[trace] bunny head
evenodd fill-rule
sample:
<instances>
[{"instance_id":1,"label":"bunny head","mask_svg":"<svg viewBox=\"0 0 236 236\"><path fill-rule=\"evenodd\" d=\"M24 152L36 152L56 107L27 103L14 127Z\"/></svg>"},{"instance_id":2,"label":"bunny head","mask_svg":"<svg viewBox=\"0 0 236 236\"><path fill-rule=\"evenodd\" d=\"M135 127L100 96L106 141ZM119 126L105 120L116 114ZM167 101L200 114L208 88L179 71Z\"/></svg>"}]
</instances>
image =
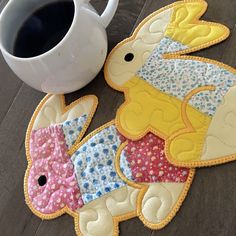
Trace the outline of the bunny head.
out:
<instances>
[{"instance_id":1,"label":"bunny head","mask_svg":"<svg viewBox=\"0 0 236 236\"><path fill-rule=\"evenodd\" d=\"M57 124L52 126L32 131L30 142L30 155L32 158L32 165L30 169L28 181L28 190L30 201L35 208L42 213L47 214L51 214L63 209L66 205L70 210L74 211L83 205L83 203L73 170L73 166L70 160L70 156L67 154L68 148L61 127Z\"/></svg>"},{"instance_id":2,"label":"bunny head","mask_svg":"<svg viewBox=\"0 0 236 236\"><path fill-rule=\"evenodd\" d=\"M27 132L26 144L27 156L29 164L25 177L25 192L27 204L35 214L42 218L53 218L66 212L71 214L84 205L74 172L74 168L70 158L69 153L73 151L73 146L79 142L89 123L97 105L97 100L95 96L87 96L66 107L63 97L56 95L52 96L48 95L41 103L34 113Z\"/></svg>"}]
</instances>

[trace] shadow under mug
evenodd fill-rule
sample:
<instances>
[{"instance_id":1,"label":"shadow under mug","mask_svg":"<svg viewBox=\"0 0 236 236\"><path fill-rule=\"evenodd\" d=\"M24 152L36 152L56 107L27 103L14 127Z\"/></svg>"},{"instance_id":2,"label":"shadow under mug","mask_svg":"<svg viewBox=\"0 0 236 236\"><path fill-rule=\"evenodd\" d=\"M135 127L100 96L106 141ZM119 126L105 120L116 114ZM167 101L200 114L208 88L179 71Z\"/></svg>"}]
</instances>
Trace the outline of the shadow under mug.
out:
<instances>
[{"instance_id":1,"label":"shadow under mug","mask_svg":"<svg viewBox=\"0 0 236 236\"><path fill-rule=\"evenodd\" d=\"M0 48L4 58L9 66L18 77L31 87L43 92L57 94L73 92L83 87L96 77L103 65L107 54L107 37L105 29L112 19L116 11L119 0L109 0L103 13L100 17L91 5L88 0L10 0L0 15ZM27 20L31 16L39 9L41 9L48 4L56 3L58 2L69 2L73 3L74 15L70 26L64 37L52 48L42 54L30 57L21 57L14 54L14 48L18 34L22 26ZM60 18L59 14L57 17Z\"/></svg>"}]
</instances>

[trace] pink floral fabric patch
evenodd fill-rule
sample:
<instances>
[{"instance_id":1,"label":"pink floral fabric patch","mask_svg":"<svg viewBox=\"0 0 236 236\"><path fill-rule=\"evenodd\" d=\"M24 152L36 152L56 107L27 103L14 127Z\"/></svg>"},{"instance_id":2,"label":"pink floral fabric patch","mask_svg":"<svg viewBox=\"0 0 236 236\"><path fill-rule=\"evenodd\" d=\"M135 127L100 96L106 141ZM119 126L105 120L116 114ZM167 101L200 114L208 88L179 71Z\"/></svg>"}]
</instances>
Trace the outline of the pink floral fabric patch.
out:
<instances>
[{"instance_id":1,"label":"pink floral fabric patch","mask_svg":"<svg viewBox=\"0 0 236 236\"><path fill-rule=\"evenodd\" d=\"M28 192L30 200L36 210L40 211L41 213L48 214L54 213L66 206L73 211L83 206L84 205L76 179L72 162L71 163L70 157L67 153L68 148L67 147L62 128L60 125L54 125L52 126L32 131L30 142L30 155L32 159L32 166L30 170L28 182Z\"/></svg>"},{"instance_id":2,"label":"pink floral fabric patch","mask_svg":"<svg viewBox=\"0 0 236 236\"><path fill-rule=\"evenodd\" d=\"M165 145L165 141L159 137L151 133L149 133L141 139L137 141L133 141L129 140L127 145L124 150L124 153L129 167L131 172L130 175L133 181L138 182L144 182L148 183L157 182L185 182L189 174L189 168L183 168L177 167L169 163L165 155L164 149ZM122 137L123 141L125 139ZM126 167L127 170L127 164Z\"/></svg>"}]
</instances>

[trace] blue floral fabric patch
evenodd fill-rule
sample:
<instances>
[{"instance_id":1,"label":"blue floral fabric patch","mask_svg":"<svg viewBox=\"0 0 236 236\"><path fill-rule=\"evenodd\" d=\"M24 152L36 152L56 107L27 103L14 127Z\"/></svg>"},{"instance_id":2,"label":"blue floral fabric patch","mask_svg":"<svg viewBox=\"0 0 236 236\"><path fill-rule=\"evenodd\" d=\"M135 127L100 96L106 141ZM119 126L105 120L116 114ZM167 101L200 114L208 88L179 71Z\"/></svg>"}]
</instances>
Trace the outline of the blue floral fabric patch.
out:
<instances>
[{"instance_id":1,"label":"blue floral fabric patch","mask_svg":"<svg viewBox=\"0 0 236 236\"><path fill-rule=\"evenodd\" d=\"M162 59L162 54L170 52L179 51L187 48L187 47L167 37L164 37L155 49L142 68L137 73L137 75L161 91L176 97L181 100L183 100L189 92L196 88L209 85L217 88L213 91L204 91L197 94L192 97L189 103L194 107L205 114L212 116L214 115L219 104L221 103L222 99L229 89L236 81L236 75L216 65L196 60L174 59Z\"/></svg>"},{"instance_id":2,"label":"blue floral fabric patch","mask_svg":"<svg viewBox=\"0 0 236 236\"><path fill-rule=\"evenodd\" d=\"M82 197L85 204L100 197L108 193L125 185L125 184L116 173L115 164L115 158L117 150L121 143L114 125L111 125L98 133L92 137L75 152L71 157L73 162L78 183Z\"/></svg>"},{"instance_id":3,"label":"blue floral fabric patch","mask_svg":"<svg viewBox=\"0 0 236 236\"><path fill-rule=\"evenodd\" d=\"M64 122L62 125L63 132L65 136L66 143L69 148L73 145L78 138L78 137L82 130L85 124L87 119L87 115L85 113L84 115L75 119L68 121Z\"/></svg>"}]
</instances>

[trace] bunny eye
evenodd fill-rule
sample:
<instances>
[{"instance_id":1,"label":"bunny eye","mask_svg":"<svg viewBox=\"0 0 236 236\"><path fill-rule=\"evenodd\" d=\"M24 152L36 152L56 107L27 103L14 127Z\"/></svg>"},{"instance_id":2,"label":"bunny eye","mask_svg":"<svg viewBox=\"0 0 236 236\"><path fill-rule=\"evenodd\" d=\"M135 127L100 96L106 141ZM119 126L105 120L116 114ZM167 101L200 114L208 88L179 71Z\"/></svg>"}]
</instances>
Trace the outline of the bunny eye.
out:
<instances>
[{"instance_id":1,"label":"bunny eye","mask_svg":"<svg viewBox=\"0 0 236 236\"><path fill-rule=\"evenodd\" d=\"M125 61L129 62L133 60L134 56L134 54L132 53L127 53L124 58Z\"/></svg>"},{"instance_id":2,"label":"bunny eye","mask_svg":"<svg viewBox=\"0 0 236 236\"><path fill-rule=\"evenodd\" d=\"M46 176L45 175L41 175L38 179L38 183L40 186L44 186L46 184L47 180Z\"/></svg>"}]
</instances>

